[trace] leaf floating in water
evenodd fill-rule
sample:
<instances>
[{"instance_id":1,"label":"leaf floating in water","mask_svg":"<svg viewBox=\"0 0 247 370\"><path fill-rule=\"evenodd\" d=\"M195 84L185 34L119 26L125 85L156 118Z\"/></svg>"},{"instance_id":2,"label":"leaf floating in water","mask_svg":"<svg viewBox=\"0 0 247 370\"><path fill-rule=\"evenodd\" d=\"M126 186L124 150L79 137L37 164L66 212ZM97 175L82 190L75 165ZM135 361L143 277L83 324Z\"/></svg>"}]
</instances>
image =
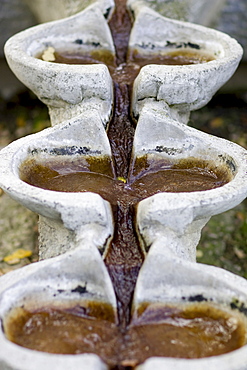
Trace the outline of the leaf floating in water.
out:
<instances>
[{"instance_id":1,"label":"leaf floating in water","mask_svg":"<svg viewBox=\"0 0 247 370\"><path fill-rule=\"evenodd\" d=\"M30 257L32 255L32 251L28 250L21 249L17 249L16 251L11 254L4 257L3 261L9 264L16 264L20 262L20 259L27 258L25 257Z\"/></svg>"},{"instance_id":2,"label":"leaf floating in water","mask_svg":"<svg viewBox=\"0 0 247 370\"><path fill-rule=\"evenodd\" d=\"M128 181L123 177L119 176L118 178L117 176L117 180L121 181L121 182L125 183Z\"/></svg>"},{"instance_id":3,"label":"leaf floating in water","mask_svg":"<svg viewBox=\"0 0 247 370\"><path fill-rule=\"evenodd\" d=\"M55 61L55 57L54 52L55 54L55 49L53 47L49 46L44 52L42 55L42 59L45 61L51 62Z\"/></svg>"}]
</instances>

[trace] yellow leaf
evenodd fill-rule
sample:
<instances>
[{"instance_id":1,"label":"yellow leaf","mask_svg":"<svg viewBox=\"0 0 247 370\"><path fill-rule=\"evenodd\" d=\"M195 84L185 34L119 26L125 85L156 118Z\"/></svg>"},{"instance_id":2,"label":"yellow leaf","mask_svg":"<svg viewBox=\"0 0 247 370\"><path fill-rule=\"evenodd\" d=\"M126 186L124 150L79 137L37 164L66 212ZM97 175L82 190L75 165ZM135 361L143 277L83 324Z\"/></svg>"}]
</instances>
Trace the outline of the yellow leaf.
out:
<instances>
[{"instance_id":1,"label":"yellow leaf","mask_svg":"<svg viewBox=\"0 0 247 370\"><path fill-rule=\"evenodd\" d=\"M9 265L15 265L19 263L20 261L20 259L18 258L14 258L16 259L12 259L8 261L5 262Z\"/></svg>"},{"instance_id":2,"label":"yellow leaf","mask_svg":"<svg viewBox=\"0 0 247 370\"><path fill-rule=\"evenodd\" d=\"M238 220L243 221L241 222L245 221L245 213L240 211L238 211L237 213L236 211L236 216Z\"/></svg>"},{"instance_id":3,"label":"yellow leaf","mask_svg":"<svg viewBox=\"0 0 247 370\"><path fill-rule=\"evenodd\" d=\"M17 126L20 127L25 127L26 125L26 120L22 117L17 117L16 122Z\"/></svg>"},{"instance_id":4,"label":"yellow leaf","mask_svg":"<svg viewBox=\"0 0 247 370\"><path fill-rule=\"evenodd\" d=\"M12 261L16 263L18 263L18 261L16 261L24 258L29 257L32 255L32 251L28 250L21 249L17 249L16 251L9 255L5 257L4 257L3 261L9 263Z\"/></svg>"},{"instance_id":5,"label":"yellow leaf","mask_svg":"<svg viewBox=\"0 0 247 370\"><path fill-rule=\"evenodd\" d=\"M125 178L120 176L121 177L117 177L117 180L122 181L124 183L128 182L127 181Z\"/></svg>"},{"instance_id":6,"label":"yellow leaf","mask_svg":"<svg viewBox=\"0 0 247 370\"><path fill-rule=\"evenodd\" d=\"M198 258L202 258L203 256L203 251L198 249L196 251L196 257Z\"/></svg>"},{"instance_id":7,"label":"yellow leaf","mask_svg":"<svg viewBox=\"0 0 247 370\"><path fill-rule=\"evenodd\" d=\"M217 129L218 128L222 127L224 125L224 121L222 117L217 117L213 119L209 122L211 128Z\"/></svg>"}]
</instances>

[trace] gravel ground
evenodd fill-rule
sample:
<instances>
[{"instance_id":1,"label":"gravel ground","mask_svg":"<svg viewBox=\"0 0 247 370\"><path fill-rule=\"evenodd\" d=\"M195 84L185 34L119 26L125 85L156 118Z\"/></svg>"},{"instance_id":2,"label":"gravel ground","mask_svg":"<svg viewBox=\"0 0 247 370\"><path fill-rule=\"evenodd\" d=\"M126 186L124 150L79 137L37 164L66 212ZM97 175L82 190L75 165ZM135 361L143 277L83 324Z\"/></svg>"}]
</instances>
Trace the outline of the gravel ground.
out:
<instances>
[{"instance_id":1,"label":"gravel ground","mask_svg":"<svg viewBox=\"0 0 247 370\"><path fill-rule=\"evenodd\" d=\"M0 275L20 267L38 260L38 216L13 200L0 189ZM0 100L0 148L2 148L14 140L24 136L41 130L49 125L49 121L47 109L40 101L30 93L26 92L15 96L9 101Z\"/></svg>"}]
</instances>

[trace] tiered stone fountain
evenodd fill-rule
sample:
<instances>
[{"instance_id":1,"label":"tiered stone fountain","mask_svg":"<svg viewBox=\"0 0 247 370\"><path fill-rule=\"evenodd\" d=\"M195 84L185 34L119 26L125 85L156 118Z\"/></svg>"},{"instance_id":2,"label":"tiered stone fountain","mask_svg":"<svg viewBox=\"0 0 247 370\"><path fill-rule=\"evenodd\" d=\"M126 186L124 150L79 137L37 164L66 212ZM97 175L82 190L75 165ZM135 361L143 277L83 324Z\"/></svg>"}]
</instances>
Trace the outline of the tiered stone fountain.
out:
<instances>
[{"instance_id":1,"label":"tiered stone fountain","mask_svg":"<svg viewBox=\"0 0 247 370\"><path fill-rule=\"evenodd\" d=\"M242 201L247 195L247 152L235 144L200 132L186 125L190 111L202 107L236 70L242 54L241 46L227 35L199 26L164 18L138 1L129 1L128 6L134 21L128 41L131 25L124 2L118 2L114 14L112 1L96 1L74 16L35 27L16 35L7 42L5 52L10 66L19 79L29 87L49 108L52 127L14 142L0 152L0 185L12 197L40 215L40 261L0 278L0 315L2 320L0 356L1 369L121 369L126 368L150 369L245 369L247 361L246 337L247 281L221 269L196 263L196 248L202 228L212 215L228 210Z\"/></svg>"}]
</instances>

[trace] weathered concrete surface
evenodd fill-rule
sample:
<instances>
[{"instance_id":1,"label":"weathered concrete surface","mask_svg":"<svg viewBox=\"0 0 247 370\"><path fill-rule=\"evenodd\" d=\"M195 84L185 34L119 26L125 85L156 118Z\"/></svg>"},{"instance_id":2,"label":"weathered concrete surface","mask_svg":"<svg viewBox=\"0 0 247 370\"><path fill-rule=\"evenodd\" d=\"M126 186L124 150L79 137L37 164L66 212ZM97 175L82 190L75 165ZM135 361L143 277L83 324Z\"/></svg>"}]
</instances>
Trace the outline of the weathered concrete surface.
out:
<instances>
[{"instance_id":1,"label":"weathered concrete surface","mask_svg":"<svg viewBox=\"0 0 247 370\"><path fill-rule=\"evenodd\" d=\"M108 123L112 108L113 89L111 77L106 66L102 64L88 65L68 65L57 63L47 63L36 57L50 46L61 52L66 49L75 54L95 51L99 52L106 50L113 54L114 47L109 28L105 19L98 7L96 5L87 8L80 13L72 17L40 25L22 32L9 39L5 45L5 54L8 62L15 75L43 102L48 106L52 125L62 122L75 116L85 111L97 108L101 115L104 123Z\"/></svg>"},{"instance_id":2,"label":"weathered concrete surface","mask_svg":"<svg viewBox=\"0 0 247 370\"><path fill-rule=\"evenodd\" d=\"M247 25L247 2L243 0L196 0L142 0L142 4L144 2L149 6L161 14L170 18L187 21L194 23L196 23L222 31L237 39L241 44L245 50L244 60L247 60L247 35L246 31ZM129 3L135 2L137 0L129 0Z\"/></svg>"}]
</instances>

